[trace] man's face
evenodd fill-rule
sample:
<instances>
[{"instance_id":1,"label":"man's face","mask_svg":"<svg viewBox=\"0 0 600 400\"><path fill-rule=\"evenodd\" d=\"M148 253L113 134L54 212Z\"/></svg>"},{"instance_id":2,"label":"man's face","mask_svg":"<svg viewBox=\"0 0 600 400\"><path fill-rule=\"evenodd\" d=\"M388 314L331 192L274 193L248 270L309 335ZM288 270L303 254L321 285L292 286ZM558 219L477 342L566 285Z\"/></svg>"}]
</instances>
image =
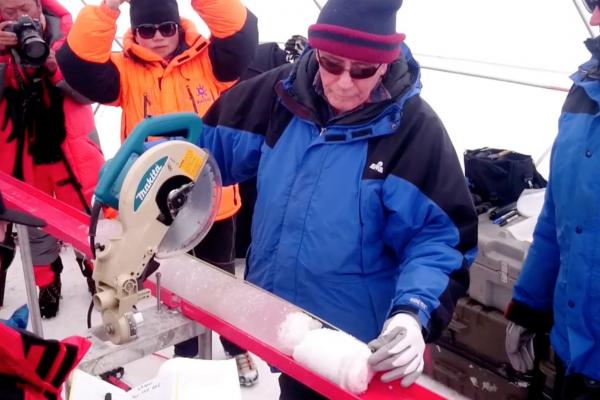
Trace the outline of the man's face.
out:
<instances>
[{"instance_id":1,"label":"man's face","mask_svg":"<svg viewBox=\"0 0 600 400\"><path fill-rule=\"evenodd\" d=\"M152 51L165 59L169 58L174 53L178 46L180 37L179 32L179 28L177 24L169 22L161 24L163 27L154 26L154 36L147 38L148 34L142 35L140 33L140 28L135 30L135 40L139 45ZM170 24L174 24L174 28L172 28ZM148 28L152 27L152 25L144 27ZM148 29L151 33L152 29Z\"/></svg>"},{"instance_id":2,"label":"man's face","mask_svg":"<svg viewBox=\"0 0 600 400\"><path fill-rule=\"evenodd\" d=\"M320 66L319 72L327 102L337 111L341 113L353 110L368 101L370 94L379 82L387 70L387 64L376 65L362 62L334 55L323 51L318 51L318 58ZM359 79L351 77L351 71L355 71L355 74L365 71L375 72L370 76ZM338 69L339 74L329 72Z\"/></svg>"},{"instance_id":3,"label":"man's face","mask_svg":"<svg viewBox=\"0 0 600 400\"><path fill-rule=\"evenodd\" d=\"M41 12L37 0L0 0L0 15L4 21L15 21L24 16L28 16L39 21Z\"/></svg>"},{"instance_id":4,"label":"man's face","mask_svg":"<svg viewBox=\"0 0 600 400\"><path fill-rule=\"evenodd\" d=\"M600 2L596 1L587 1L587 7L592 10L591 11L590 24L592 26L600 26Z\"/></svg>"}]
</instances>

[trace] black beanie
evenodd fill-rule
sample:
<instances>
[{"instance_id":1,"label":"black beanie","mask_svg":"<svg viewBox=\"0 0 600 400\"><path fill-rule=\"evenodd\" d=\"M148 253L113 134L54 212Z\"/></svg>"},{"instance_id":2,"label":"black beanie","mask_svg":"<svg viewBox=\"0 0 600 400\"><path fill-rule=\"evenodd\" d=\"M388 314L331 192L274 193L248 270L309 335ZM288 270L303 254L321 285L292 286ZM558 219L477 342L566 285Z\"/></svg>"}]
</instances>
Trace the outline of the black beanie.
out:
<instances>
[{"instance_id":1,"label":"black beanie","mask_svg":"<svg viewBox=\"0 0 600 400\"><path fill-rule=\"evenodd\" d=\"M176 0L131 0L130 5L130 16L131 26L134 30L136 28L141 24L160 24L164 22L175 22L179 24L180 20L177 2Z\"/></svg>"},{"instance_id":2,"label":"black beanie","mask_svg":"<svg viewBox=\"0 0 600 400\"><path fill-rule=\"evenodd\" d=\"M402 0L328 0L325 4L319 15L317 22L309 27L308 36L309 43L313 48L320 49L339 56L374 63L390 63L397 59L400 53L400 45L406 36L396 32L396 14L402 4Z\"/></svg>"}]
</instances>

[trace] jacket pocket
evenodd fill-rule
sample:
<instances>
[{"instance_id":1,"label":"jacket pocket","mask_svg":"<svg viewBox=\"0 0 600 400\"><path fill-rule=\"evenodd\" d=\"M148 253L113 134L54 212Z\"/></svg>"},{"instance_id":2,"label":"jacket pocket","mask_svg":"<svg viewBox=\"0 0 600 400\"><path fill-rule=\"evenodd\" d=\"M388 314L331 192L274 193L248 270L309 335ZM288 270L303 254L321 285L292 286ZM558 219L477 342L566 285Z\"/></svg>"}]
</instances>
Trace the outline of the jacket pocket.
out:
<instances>
[{"instance_id":1,"label":"jacket pocket","mask_svg":"<svg viewBox=\"0 0 600 400\"><path fill-rule=\"evenodd\" d=\"M384 210L381 197L381 181L361 181L359 191L359 203L361 254L362 274L369 274L374 273L383 269L388 265L388 257L385 253L383 235L384 237L385 221Z\"/></svg>"}]
</instances>

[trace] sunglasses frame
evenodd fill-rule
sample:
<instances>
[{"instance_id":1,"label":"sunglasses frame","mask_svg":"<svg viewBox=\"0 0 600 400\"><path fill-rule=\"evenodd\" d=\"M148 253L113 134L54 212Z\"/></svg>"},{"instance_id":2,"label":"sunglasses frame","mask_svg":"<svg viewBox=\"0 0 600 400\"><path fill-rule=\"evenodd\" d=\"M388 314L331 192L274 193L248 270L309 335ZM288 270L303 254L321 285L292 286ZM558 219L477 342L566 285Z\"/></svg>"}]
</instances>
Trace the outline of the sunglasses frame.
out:
<instances>
[{"instance_id":1,"label":"sunglasses frame","mask_svg":"<svg viewBox=\"0 0 600 400\"><path fill-rule=\"evenodd\" d=\"M600 0L584 0L582 1L584 5L584 6L589 13L593 13L593 12L595 8L600 6Z\"/></svg>"},{"instance_id":2,"label":"sunglasses frame","mask_svg":"<svg viewBox=\"0 0 600 400\"><path fill-rule=\"evenodd\" d=\"M158 31L164 38L168 38L172 37L178 33L179 29L179 24L173 21L167 21L160 24L141 24L135 28L136 33L143 39L151 39L155 37ZM152 28L153 32L151 36L145 35L140 32L140 28ZM169 35L165 34L161 28L162 27L168 27L175 26L173 33Z\"/></svg>"},{"instance_id":3,"label":"sunglasses frame","mask_svg":"<svg viewBox=\"0 0 600 400\"><path fill-rule=\"evenodd\" d=\"M340 70L335 68L331 69L332 65L327 66L323 64L322 60L324 59L327 60L325 64L327 64L327 61L331 61L339 67L339 63L335 63L326 56L323 58L320 52L317 49L317 60L320 66L326 71L334 75L338 76L342 75L344 71L348 71L351 78L357 80L361 80L370 78L374 76L382 65L384 63L376 65L372 64L371 65L373 68L372 73L370 73L371 70L366 68L362 68L363 71L368 71L361 73L359 68L353 70L354 62L351 62L350 68L346 68L344 64Z\"/></svg>"}]
</instances>

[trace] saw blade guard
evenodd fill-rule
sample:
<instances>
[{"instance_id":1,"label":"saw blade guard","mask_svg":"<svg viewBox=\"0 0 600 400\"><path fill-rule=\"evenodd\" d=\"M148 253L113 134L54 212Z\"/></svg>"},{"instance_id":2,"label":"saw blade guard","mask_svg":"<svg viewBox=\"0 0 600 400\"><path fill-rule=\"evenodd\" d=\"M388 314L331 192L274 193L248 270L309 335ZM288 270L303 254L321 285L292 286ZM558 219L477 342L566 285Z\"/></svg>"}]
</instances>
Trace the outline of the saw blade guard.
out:
<instances>
[{"instance_id":1,"label":"saw blade guard","mask_svg":"<svg viewBox=\"0 0 600 400\"><path fill-rule=\"evenodd\" d=\"M185 203L178 211L172 223L158 246L156 256L158 258L169 258L187 252L196 246L206 235L212 226L219 209L222 188L221 177L217 164L213 157L206 151L208 157L198 177L187 196Z\"/></svg>"}]
</instances>

